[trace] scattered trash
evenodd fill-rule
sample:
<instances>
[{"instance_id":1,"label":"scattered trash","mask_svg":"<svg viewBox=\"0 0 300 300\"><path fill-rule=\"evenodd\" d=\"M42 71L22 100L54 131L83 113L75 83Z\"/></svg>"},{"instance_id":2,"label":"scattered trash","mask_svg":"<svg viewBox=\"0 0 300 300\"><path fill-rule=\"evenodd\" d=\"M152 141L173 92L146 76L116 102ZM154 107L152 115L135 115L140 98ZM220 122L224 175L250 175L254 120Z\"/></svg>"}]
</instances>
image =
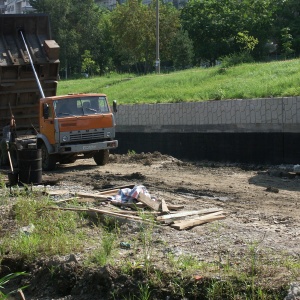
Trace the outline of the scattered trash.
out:
<instances>
[{"instance_id":1,"label":"scattered trash","mask_svg":"<svg viewBox=\"0 0 300 300\"><path fill-rule=\"evenodd\" d=\"M300 174L300 165L298 164L299 165L294 165L294 168L293 169L296 174Z\"/></svg>"},{"instance_id":2,"label":"scattered trash","mask_svg":"<svg viewBox=\"0 0 300 300\"><path fill-rule=\"evenodd\" d=\"M131 248L131 244L126 242L121 242L120 245L121 248L126 249L130 249Z\"/></svg>"},{"instance_id":3,"label":"scattered trash","mask_svg":"<svg viewBox=\"0 0 300 300\"><path fill-rule=\"evenodd\" d=\"M29 225L21 228L20 227L20 231L26 235L28 236L33 233L33 232L35 228L36 227L32 224Z\"/></svg>"},{"instance_id":4,"label":"scattered trash","mask_svg":"<svg viewBox=\"0 0 300 300\"><path fill-rule=\"evenodd\" d=\"M108 199L111 200L115 200L124 203L136 203L139 195L141 193L149 197L150 199L155 201L156 199L156 197L152 196L152 198L150 194L144 185L137 185L132 188L126 188L120 189L116 195L114 196L109 196Z\"/></svg>"}]
</instances>

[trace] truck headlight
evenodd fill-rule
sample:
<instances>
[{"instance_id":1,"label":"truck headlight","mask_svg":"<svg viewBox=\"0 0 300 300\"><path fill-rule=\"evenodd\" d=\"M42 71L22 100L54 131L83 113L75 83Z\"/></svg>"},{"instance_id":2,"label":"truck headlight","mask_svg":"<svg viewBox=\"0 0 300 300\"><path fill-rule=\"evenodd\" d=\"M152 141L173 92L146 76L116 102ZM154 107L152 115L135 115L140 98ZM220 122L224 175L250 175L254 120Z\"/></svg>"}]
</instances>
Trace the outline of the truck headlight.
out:
<instances>
[{"instance_id":1,"label":"truck headlight","mask_svg":"<svg viewBox=\"0 0 300 300\"><path fill-rule=\"evenodd\" d=\"M112 133L108 132L106 133L107 137L110 137L112 135L110 134Z\"/></svg>"},{"instance_id":2,"label":"truck headlight","mask_svg":"<svg viewBox=\"0 0 300 300\"><path fill-rule=\"evenodd\" d=\"M62 138L63 142L67 142L68 140L68 136L63 136Z\"/></svg>"}]
</instances>

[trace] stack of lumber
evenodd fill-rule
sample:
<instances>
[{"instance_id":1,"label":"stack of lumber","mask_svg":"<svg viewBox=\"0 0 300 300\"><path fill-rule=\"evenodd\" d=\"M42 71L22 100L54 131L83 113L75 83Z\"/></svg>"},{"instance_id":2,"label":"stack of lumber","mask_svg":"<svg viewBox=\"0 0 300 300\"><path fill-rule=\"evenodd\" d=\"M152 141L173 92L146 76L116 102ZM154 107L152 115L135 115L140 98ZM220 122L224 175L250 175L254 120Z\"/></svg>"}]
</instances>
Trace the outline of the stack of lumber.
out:
<instances>
[{"instance_id":1,"label":"stack of lumber","mask_svg":"<svg viewBox=\"0 0 300 300\"><path fill-rule=\"evenodd\" d=\"M51 209L59 209L90 212L128 220L146 222L145 218L140 216L141 212L141 209L147 209L149 214L154 215L154 219L158 224L170 226L175 229L180 230L188 229L205 223L211 222L225 218L225 214L222 208L211 208L187 211L181 210L185 207L181 205L175 205L168 203L163 199L159 200L154 200L140 192L137 199L137 203L124 203L113 200L109 200L109 197L115 196L121 188L131 188L135 185L129 185L105 190L95 193L80 192L75 194L73 198L68 198L55 201L58 205L69 201L84 202L102 203L105 207L105 209L94 207L85 208L75 207L63 207L59 206L51 207ZM59 190L55 191L48 191L47 195L59 195L68 194L67 190Z\"/></svg>"}]
</instances>

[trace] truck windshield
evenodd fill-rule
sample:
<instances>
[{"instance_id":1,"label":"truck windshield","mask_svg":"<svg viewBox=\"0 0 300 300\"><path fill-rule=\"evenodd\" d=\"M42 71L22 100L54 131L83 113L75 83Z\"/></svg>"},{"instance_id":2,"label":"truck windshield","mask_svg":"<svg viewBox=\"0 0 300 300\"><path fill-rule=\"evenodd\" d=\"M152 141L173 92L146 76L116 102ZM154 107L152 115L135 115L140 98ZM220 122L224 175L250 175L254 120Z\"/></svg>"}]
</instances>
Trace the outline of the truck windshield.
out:
<instances>
[{"instance_id":1,"label":"truck windshield","mask_svg":"<svg viewBox=\"0 0 300 300\"><path fill-rule=\"evenodd\" d=\"M55 112L57 117L78 116L89 115L100 114L109 112L109 108L105 96L91 96L89 97L79 97L63 99L55 100L53 104Z\"/></svg>"}]
</instances>

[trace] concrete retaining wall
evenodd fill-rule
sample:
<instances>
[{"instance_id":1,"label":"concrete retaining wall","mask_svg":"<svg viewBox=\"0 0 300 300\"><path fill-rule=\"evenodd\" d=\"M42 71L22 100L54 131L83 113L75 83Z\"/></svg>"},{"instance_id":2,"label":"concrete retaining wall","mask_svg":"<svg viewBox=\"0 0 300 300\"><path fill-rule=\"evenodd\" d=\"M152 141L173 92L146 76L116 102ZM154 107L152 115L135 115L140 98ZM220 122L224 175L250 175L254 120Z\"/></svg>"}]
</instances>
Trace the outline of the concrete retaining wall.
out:
<instances>
[{"instance_id":1,"label":"concrete retaining wall","mask_svg":"<svg viewBox=\"0 0 300 300\"><path fill-rule=\"evenodd\" d=\"M118 153L125 153L131 150L138 152L160 151L181 158L204 160L228 161L262 163L298 163L300 151L300 97L290 97L288 98L272 98L241 100L229 100L198 102L162 104L120 105L116 114L117 128L117 137L119 141Z\"/></svg>"}]
</instances>

